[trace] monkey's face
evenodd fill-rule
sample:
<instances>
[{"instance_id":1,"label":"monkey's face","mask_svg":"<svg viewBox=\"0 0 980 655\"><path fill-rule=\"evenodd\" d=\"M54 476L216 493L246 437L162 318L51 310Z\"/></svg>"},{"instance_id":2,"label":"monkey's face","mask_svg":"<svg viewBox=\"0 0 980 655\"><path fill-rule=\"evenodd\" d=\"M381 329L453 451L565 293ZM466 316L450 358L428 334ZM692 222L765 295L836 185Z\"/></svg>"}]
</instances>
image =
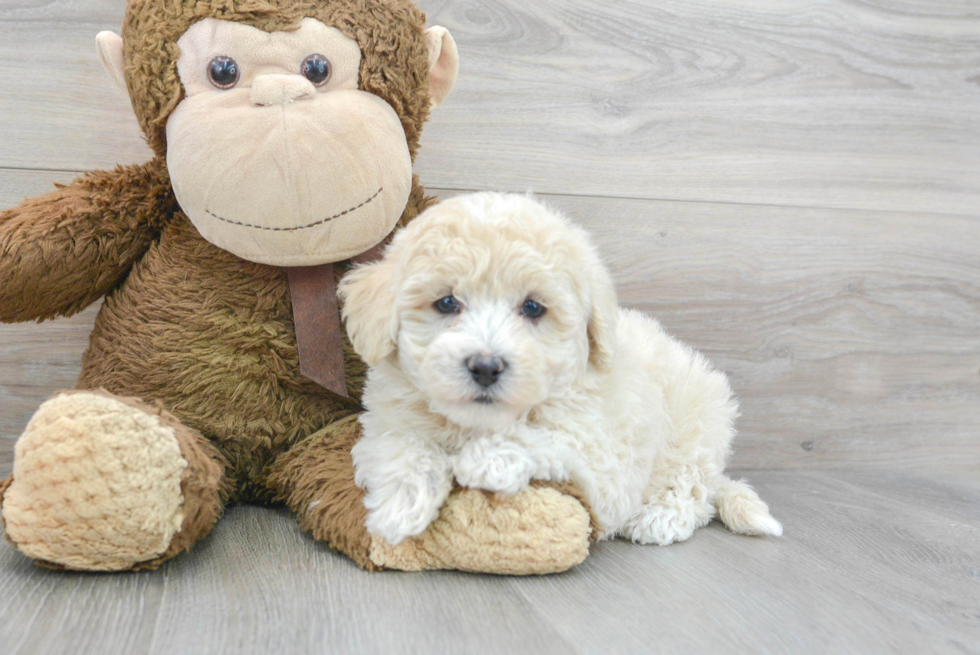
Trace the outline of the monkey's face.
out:
<instances>
[{"instance_id":1,"label":"monkey's face","mask_svg":"<svg viewBox=\"0 0 980 655\"><path fill-rule=\"evenodd\" d=\"M149 144L165 157L178 203L206 240L249 261L282 266L308 266L343 260L370 249L388 235L404 212L412 187L412 155L427 113L447 96L454 83L459 63L453 38L440 26L423 31L424 17L412 2L368 1L357 25L351 25L345 3L262 5L255 15L223 11L222 16L236 19L194 18L199 7L190 1L148 0L130 3L124 28L132 48L124 48L123 39L107 31L97 39L103 63L118 84L129 90ZM309 10L325 20L295 16ZM180 20L194 19L183 28Z\"/></svg>"},{"instance_id":2,"label":"monkey's face","mask_svg":"<svg viewBox=\"0 0 980 655\"><path fill-rule=\"evenodd\" d=\"M412 163L401 122L392 107L375 95L357 90L361 55L358 43L313 18L306 18L297 31L269 33L240 23L209 19L194 24L179 40L180 56L176 65L186 94L167 121L168 166L178 202L206 240L245 259L261 263L289 266L318 264L346 259L373 247L391 231L405 207L412 185Z\"/></svg>"}]
</instances>

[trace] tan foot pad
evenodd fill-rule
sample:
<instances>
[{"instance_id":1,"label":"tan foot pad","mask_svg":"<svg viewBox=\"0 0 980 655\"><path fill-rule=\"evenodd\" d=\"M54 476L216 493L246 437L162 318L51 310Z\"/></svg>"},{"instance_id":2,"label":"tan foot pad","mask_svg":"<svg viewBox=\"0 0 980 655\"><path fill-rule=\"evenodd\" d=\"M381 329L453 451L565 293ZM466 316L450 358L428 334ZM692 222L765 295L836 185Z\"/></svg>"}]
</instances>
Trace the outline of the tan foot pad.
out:
<instances>
[{"instance_id":1,"label":"tan foot pad","mask_svg":"<svg viewBox=\"0 0 980 655\"><path fill-rule=\"evenodd\" d=\"M20 551L30 557L81 570L121 570L162 555L183 523L181 476L187 466L173 429L162 425L158 418L104 394L80 392L57 396L41 405L15 446L13 482L4 497L2 510L7 537Z\"/></svg>"},{"instance_id":2,"label":"tan foot pad","mask_svg":"<svg viewBox=\"0 0 980 655\"><path fill-rule=\"evenodd\" d=\"M502 498L486 492L470 489L456 490L448 499L439 517L422 535L405 541L394 547L378 537L372 537L370 556L373 563L380 567L410 571L445 569L518 575L548 574L568 570L587 558L592 530L589 513L578 500L553 488L528 488L511 498Z\"/></svg>"}]
</instances>

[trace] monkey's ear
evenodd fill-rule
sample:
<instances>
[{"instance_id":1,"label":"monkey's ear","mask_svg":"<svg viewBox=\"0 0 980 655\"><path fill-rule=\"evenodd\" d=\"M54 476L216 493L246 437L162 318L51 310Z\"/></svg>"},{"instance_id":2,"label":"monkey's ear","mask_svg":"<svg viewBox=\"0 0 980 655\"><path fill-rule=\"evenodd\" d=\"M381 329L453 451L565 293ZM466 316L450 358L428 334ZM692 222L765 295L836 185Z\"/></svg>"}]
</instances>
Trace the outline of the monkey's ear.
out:
<instances>
[{"instance_id":1,"label":"monkey's ear","mask_svg":"<svg viewBox=\"0 0 980 655\"><path fill-rule=\"evenodd\" d=\"M110 31L102 31L96 36L97 47L100 59L105 69L115 82L123 91L128 93L125 78L125 64L123 50L123 41L120 36Z\"/></svg>"},{"instance_id":2,"label":"monkey's ear","mask_svg":"<svg viewBox=\"0 0 980 655\"><path fill-rule=\"evenodd\" d=\"M394 352L399 326L395 303L395 262L390 258L373 263L357 266L345 275L338 286L338 294L343 301L342 315L345 321L347 333L356 352L369 365L374 366Z\"/></svg>"},{"instance_id":3,"label":"monkey's ear","mask_svg":"<svg viewBox=\"0 0 980 655\"><path fill-rule=\"evenodd\" d=\"M432 101L432 110L441 105L451 91L457 79L459 62L457 48L453 38L446 28L434 26L425 30L425 40L429 53L430 81L429 88Z\"/></svg>"}]
</instances>

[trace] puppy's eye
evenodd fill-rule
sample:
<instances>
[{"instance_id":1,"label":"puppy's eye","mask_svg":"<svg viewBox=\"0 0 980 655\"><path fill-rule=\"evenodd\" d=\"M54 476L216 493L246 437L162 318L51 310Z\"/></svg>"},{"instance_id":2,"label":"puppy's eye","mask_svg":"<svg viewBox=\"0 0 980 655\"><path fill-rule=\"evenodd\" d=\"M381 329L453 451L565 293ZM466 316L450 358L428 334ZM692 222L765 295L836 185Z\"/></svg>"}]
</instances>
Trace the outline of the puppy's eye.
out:
<instances>
[{"instance_id":1,"label":"puppy's eye","mask_svg":"<svg viewBox=\"0 0 980 655\"><path fill-rule=\"evenodd\" d=\"M240 78L240 70L236 61L230 57L224 56L214 57L209 63L207 72L209 80L215 87L224 90L232 89L238 82Z\"/></svg>"},{"instance_id":2,"label":"puppy's eye","mask_svg":"<svg viewBox=\"0 0 980 655\"><path fill-rule=\"evenodd\" d=\"M449 295L436 301L433 306L439 313L446 314L452 314L460 312L460 305L457 299L451 295Z\"/></svg>"},{"instance_id":3,"label":"puppy's eye","mask_svg":"<svg viewBox=\"0 0 980 655\"><path fill-rule=\"evenodd\" d=\"M332 71L330 64L326 57L320 54L313 54L306 58L301 65L301 73L317 87L323 86L329 79Z\"/></svg>"},{"instance_id":4,"label":"puppy's eye","mask_svg":"<svg viewBox=\"0 0 980 655\"><path fill-rule=\"evenodd\" d=\"M521 308L521 313L528 318L535 319L539 318L546 313L546 308L539 303L531 299L526 299Z\"/></svg>"}]
</instances>

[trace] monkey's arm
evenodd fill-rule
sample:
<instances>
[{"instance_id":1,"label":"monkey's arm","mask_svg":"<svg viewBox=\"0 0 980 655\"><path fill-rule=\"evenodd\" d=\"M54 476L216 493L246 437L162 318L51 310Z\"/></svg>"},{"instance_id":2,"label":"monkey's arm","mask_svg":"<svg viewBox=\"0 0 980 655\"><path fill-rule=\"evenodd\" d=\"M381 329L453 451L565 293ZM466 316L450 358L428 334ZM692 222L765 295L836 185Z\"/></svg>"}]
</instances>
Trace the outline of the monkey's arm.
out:
<instances>
[{"instance_id":1,"label":"monkey's arm","mask_svg":"<svg viewBox=\"0 0 980 655\"><path fill-rule=\"evenodd\" d=\"M136 260L146 251L163 222L176 208L165 166L156 159L146 164L89 173L45 195L26 200L18 206L0 213L0 323L45 319L77 313L107 293L122 280Z\"/></svg>"}]
</instances>

